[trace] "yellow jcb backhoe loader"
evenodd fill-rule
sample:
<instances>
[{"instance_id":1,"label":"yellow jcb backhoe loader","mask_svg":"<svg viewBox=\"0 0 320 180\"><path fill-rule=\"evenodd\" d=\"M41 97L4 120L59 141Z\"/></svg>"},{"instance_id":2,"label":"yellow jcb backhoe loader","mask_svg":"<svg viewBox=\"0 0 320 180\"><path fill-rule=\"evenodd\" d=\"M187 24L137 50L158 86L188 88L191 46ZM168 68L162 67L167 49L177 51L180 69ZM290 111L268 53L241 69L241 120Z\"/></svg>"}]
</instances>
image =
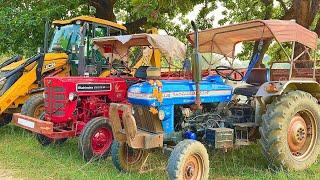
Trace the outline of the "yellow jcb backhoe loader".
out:
<instances>
[{"instance_id":1,"label":"yellow jcb backhoe loader","mask_svg":"<svg viewBox=\"0 0 320 180\"><path fill-rule=\"evenodd\" d=\"M55 27L55 31L52 37L49 47L47 41L49 27L46 26L45 40L43 52L34 56L29 59L22 59L21 56L16 56L6 61L0 65L0 127L8 124L11 120L13 112L19 112L21 108L23 114L35 117L38 116L44 107L42 94L43 90L42 83L42 78L49 76L74 76L86 74L93 76L105 76L109 74L109 70L106 64L107 62L100 53L92 48L92 38L114 35L120 35L126 33L126 27L116 23L88 16L81 16L68 20L57 20L52 22ZM30 102L34 104L39 100L42 102L37 106L31 106ZM32 96L32 100L28 101L27 100Z\"/></svg>"}]
</instances>

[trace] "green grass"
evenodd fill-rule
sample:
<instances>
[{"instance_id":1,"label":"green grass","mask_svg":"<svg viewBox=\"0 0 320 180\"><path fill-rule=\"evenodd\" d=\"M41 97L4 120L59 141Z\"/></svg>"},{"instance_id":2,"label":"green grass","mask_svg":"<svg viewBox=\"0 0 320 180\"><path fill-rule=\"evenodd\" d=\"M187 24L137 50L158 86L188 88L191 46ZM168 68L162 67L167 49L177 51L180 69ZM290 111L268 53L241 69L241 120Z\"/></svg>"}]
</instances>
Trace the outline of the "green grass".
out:
<instances>
[{"instance_id":1,"label":"green grass","mask_svg":"<svg viewBox=\"0 0 320 180\"><path fill-rule=\"evenodd\" d=\"M11 125L0 129L0 159L1 169L8 169L12 171L15 177L21 177L27 179L118 179L166 179L166 173L165 169L167 157L160 153L153 154L147 164L153 169L143 174L138 173L124 174L118 172L113 166L110 157L106 160L93 163L86 163L82 160L77 148L77 138L69 140L64 144L60 146L55 146L43 147L37 143L32 134ZM251 146L232 150L225 153L218 151L214 152L210 150L210 177L220 179L312 179L320 179L320 167L319 163L314 165L307 170L300 172L292 172L288 173L283 171L277 172L273 172L268 168L268 164L262 155L260 147L256 144Z\"/></svg>"}]
</instances>

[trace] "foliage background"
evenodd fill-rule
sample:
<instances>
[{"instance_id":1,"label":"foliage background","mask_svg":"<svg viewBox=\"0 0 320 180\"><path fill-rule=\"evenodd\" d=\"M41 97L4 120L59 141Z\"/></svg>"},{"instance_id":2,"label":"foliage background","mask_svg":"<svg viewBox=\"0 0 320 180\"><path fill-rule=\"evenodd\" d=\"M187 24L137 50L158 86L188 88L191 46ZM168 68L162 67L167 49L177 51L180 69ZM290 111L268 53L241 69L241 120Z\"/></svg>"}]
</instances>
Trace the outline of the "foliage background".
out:
<instances>
[{"instance_id":1,"label":"foliage background","mask_svg":"<svg viewBox=\"0 0 320 180\"><path fill-rule=\"evenodd\" d=\"M219 20L220 25L245 21L255 19L294 19L303 26L320 34L320 25L319 0L213 0L71 0L67 1L61 0L0 0L0 54L5 54L10 55L18 53L28 56L32 55L38 47L42 46L44 34L44 21L47 19L51 21L57 19L66 19L80 15L86 15L93 14L97 17L115 21L120 21L125 23L129 28L130 33L140 32L151 27L156 27L164 30L170 35L176 36L181 40L186 43L185 34L191 31L190 21L186 16L193 10L196 5L201 5L200 11L195 18L200 29L204 29L211 28L215 20ZM238 55L243 59L250 59L252 54L252 50L256 51L256 43L245 43L242 52ZM225 10L223 12L224 18L218 19L212 12L218 7L217 3L221 4ZM278 53L278 47L272 47L271 54L272 58L277 58L283 55ZM89 6L95 7L95 13L90 13ZM266 43L266 49L270 45Z\"/></svg>"}]
</instances>

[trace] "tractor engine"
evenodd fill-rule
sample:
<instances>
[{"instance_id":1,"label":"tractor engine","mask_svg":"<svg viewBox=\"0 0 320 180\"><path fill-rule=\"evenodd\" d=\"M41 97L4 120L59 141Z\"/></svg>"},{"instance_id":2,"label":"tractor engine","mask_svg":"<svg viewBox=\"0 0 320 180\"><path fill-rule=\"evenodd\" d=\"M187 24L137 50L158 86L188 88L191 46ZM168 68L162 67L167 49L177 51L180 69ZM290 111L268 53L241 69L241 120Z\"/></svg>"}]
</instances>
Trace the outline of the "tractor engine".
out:
<instances>
[{"instance_id":1,"label":"tractor engine","mask_svg":"<svg viewBox=\"0 0 320 180\"><path fill-rule=\"evenodd\" d=\"M45 120L53 123L55 128L65 130L76 130L77 134L81 133L82 130L88 121L95 117L101 116L108 117L109 111L109 103L114 102L126 102L127 89L128 87L125 79L118 77L96 78L98 77L71 77L65 78L53 77L49 77L44 79L45 89L44 93L45 97Z\"/></svg>"},{"instance_id":2,"label":"tractor engine","mask_svg":"<svg viewBox=\"0 0 320 180\"><path fill-rule=\"evenodd\" d=\"M214 148L223 149L231 148L236 144L248 144L250 139L256 132L256 125L254 121L254 105L252 101L242 102L237 99L232 99L232 87L224 83L220 76L208 76L202 80L200 87L201 106L199 110L195 104L195 85L193 81L185 80L151 80L147 82L136 84L130 87L128 91L128 100L132 105L132 112L138 129L157 134L164 133L164 143L175 143L185 139L192 139L200 141Z\"/></svg>"}]
</instances>

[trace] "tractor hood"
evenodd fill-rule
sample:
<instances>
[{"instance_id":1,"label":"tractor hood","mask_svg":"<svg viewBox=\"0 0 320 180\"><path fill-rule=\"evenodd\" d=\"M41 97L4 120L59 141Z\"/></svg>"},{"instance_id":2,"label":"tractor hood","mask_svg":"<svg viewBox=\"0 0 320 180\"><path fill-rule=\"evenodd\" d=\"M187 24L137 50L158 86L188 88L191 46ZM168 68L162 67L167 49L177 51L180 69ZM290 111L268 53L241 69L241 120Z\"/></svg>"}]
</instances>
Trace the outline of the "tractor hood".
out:
<instances>
[{"instance_id":1,"label":"tractor hood","mask_svg":"<svg viewBox=\"0 0 320 180\"><path fill-rule=\"evenodd\" d=\"M196 92L195 83L191 80L158 80L156 81L152 81L136 84L130 87L128 91L128 102L135 105L152 106L154 107L162 105L167 105L188 104L195 103L196 96ZM203 103L226 102L231 100L232 94L232 87L225 84L220 76L209 76L200 81L201 101Z\"/></svg>"},{"instance_id":2,"label":"tractor hood","mask_svg":"<svg viewBox=\"0 0 320 180\"><path fill-rule=\"evenodd\" d=\"M45 54L45 56L44 61L49 61L61 59L67 59L68 57L69 56L65 53L49 53ZM26 60L27 59L23 59L23 60L16 62L10 64L2 68L1 67L1 71L10 71L15 69L25 62Z\"/></svg>"}]
</instances>

